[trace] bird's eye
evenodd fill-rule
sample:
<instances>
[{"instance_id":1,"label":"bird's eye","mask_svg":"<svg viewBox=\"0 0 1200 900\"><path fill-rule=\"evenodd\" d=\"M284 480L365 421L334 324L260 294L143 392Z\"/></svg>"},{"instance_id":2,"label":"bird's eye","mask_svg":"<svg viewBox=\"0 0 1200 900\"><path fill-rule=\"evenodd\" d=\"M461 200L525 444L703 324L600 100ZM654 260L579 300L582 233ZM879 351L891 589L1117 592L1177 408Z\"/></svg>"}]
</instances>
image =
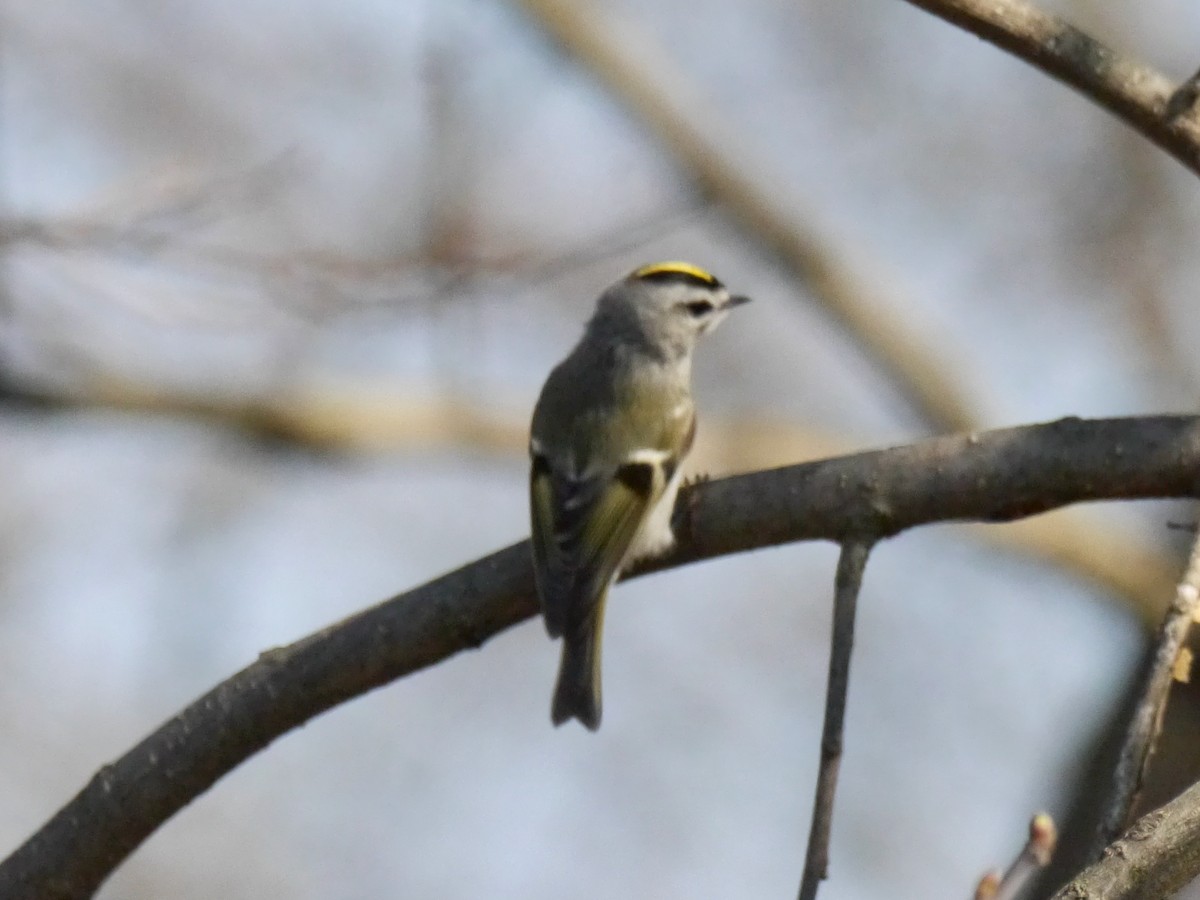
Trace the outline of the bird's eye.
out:
<instances>
[{"instance_id":1,"label":"bird's eye","mask_svg":"<svg viewBox=\"0 0 1200 900\"><path fill-rule=\"evenodd\" d=\"M707 315L713 311L715 305L711 302L706 300L696 300L684 304L685 308L692 317L696 318L700 318Z\"/></svg>"}]
</instances>

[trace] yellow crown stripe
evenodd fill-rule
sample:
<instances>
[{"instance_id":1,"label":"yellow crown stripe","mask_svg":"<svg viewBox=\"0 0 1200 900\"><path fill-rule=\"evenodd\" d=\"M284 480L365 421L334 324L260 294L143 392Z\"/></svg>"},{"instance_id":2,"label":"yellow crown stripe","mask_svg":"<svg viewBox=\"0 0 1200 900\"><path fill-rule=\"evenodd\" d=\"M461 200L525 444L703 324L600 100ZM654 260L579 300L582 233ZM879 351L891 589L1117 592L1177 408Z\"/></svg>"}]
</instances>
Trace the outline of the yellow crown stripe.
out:
<instances>
[{"instance_id":1,"label":"yellow crown stripe","mask_svg":"<svg viewBox=\"0 0 1200 900\"><path fill-rule=\"evenodd\" d=\"M717 280L712 274L690 263L679 261L667 261L646 265L636 270L632 276L636 278L644 278L659 274L678 274L688 276L710 284L716 284Z\"/></svg>"}]
</instances>

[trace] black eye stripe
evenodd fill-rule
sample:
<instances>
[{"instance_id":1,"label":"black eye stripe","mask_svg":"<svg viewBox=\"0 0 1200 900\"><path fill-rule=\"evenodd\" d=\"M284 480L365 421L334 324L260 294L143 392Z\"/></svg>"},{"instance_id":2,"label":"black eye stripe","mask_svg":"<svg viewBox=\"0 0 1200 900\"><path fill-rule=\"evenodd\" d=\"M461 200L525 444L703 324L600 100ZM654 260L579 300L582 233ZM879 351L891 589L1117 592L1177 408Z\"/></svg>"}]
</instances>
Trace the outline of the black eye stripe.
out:
<instances>
[{"instance_id":1,"label":"black eye stripe","mask_svg":"<svg viewBox=\"0 0 1200 900\"><path fill-rule=\"evenodd\" d=\"M711 301L703 300L696 300L683 304L686 310L694 317L699 318L712 312L715 307Z\"/></svg>"}]
</instances>

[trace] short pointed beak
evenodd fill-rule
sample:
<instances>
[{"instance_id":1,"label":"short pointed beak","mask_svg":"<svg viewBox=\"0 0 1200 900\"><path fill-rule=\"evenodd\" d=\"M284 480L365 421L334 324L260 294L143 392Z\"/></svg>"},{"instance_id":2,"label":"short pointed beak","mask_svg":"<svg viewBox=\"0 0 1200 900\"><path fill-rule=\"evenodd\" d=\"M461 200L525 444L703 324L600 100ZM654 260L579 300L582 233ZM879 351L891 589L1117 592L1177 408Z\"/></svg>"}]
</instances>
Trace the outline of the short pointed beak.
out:
<instances>
[{"instance_id":1,"label":"short pointed beak","mask_svg":"<svg viewBox=\"0 0 1200 900\"><path fill-rule=\"evenodd\" d=\"M742 295L731 295L723 305L723 309L730 309L737 306L743 305L751 301L750 297Z\"/></svg>"}]
</instances>

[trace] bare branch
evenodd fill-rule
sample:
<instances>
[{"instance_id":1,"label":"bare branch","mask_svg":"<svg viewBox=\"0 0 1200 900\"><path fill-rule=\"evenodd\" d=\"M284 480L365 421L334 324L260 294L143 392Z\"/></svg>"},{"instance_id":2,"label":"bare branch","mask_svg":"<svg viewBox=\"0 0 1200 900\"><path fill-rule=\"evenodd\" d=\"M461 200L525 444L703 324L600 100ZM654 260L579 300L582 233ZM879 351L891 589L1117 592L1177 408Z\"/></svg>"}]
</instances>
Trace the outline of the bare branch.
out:
<instances>
[{"instance_id":1,"label":"bare branch","mask_svg":"<svg viewBox=\"0 0 1200 900\"><path fill-rule=\"evenodd\" d=\"M92 406L156 415L188 416L255 435L334 452L395 452L447 444L468 446L474 451L502 454L524 453L528 424L524 417L446 390L432 394L416 385L384 386L372 381L291 384L259 395L189 392L158 384L133 382L106 374L66 386L25 382L0 385L0 400L25 402L48 408ZM1140 537L1082 510L1059 510L1047 516L1027 519L1001 530L964 525L977 539L1049 562L1119 595L1149 630L1157 627L1177 576L1177 560ZM850 446L847 438L757 418L709 419L701 430L688 465L699 471L743 471L772 467L846 452Z\"/></svg>"},{"instance_id":2,"label":"bare branch","mask_svg":"<svg viewBox=\"0 0 1200 900\"><path fill-rule=\"evenodd\" d=\"M994 870L985 874L979 881L974 894L975 900L1016 900L1030 884L1035 875L1045 868L1052 859L1057 843L1057 830L1053 820L1047 813L1038 813L1029 823L1028 840L1008 870L1004 873Z\"/></svg>"},{"instance_id":3,"label":"bare branch","mask_svg":"<svg viewBox=\"0 0 1200 900\"><path fill-rule=\"evenodd\" d=\"M1083 900L1088 897L1106 900L1156 900L1173 895L1200 874L1200 782L1164 806L1142 817L1116 841L1105 849L1102 858L1057 891L1050 900Z\"/></svg>"},{"instance_id":4,"label":"bare branch","mask_svg":"<svg viewBox=\"0 0 1200 900\"><path fill-rule=\"evenodd\" d=\"M1190 80L1176 93L1176 86L1165 76L1142 63L1103 44L1062 19L1043 12L1023 0L911 0L907 1L1017 56L1052 77L1071 86L1119 118L1195 173L1200 175L1200 119L1188 101Z\"/></svg>"},{"instance_id":5,"label":"bare branch","mask_svg":"<svg viewBox=\"0 0 1200 900\"><path fill-rule=\"evenodd\" d=\"M1186 569L1157 634L1155 652L1145 673L1141 696L1130 722L1113 777L1112 789L1094 842L1092 858L1098 858L1105 847L1115 840L1126 826L1145 779L1154 746L1160 732L1170 688L1175 678L1175 669L1194 618L1200 607L1200 538L1196 539Z\"/></svg>"},{"instance_id":6,"label":"bare branch","mask_svg":"<svg viewBox=\"0 0 1200 900\"><path fill-rule=\"evenodd\" d=\"M853 539L842 544L836 575L829 672L819 767L806 857L798 896L800 900L815 900L820 882L828 877L828 854L834 802L844 740L844 722L857 602L865 568L873 542L868 534L865 539Z\"/></svg>"},{"instance_id":7,"label":"bare branch","mask_svg":"<svg viewBox=\"0 0 1200 900\"><path fill-rule=\"evenodd\" d=\"M1057 830L1053 820L1047 813L1039 813L1032 818L1029 827L1029 837L1021 852L999 882L991 900L1016 900L1030 883L1034 876L1050 863L1057 843Z\"/></svg>"},{"instance_id":8,"label":"bare branch","mask_svg":"<svg viewBox=\"0 0 1200 900\"><path fill-rule=\"evenodd\" d=\"M484 642L497 633L535 614L528 542L520 542L358 614L287 647L273 650L187 707L117 761L104 767L82 791L0 866L0 894L5 900L87 898L152 831L231 769L281 735L335 705ZM678 548L668 556L641 567L643 573L758 547L815 539L842 541L889 536L918 525L955 519L1004 521L1072 503L1094 500L1200 496L1200 416L1089 420L1067 419L1043 425L939 438L911 445L702 483L682 494L677 517Z\"/></svg>"}]
</instances>

